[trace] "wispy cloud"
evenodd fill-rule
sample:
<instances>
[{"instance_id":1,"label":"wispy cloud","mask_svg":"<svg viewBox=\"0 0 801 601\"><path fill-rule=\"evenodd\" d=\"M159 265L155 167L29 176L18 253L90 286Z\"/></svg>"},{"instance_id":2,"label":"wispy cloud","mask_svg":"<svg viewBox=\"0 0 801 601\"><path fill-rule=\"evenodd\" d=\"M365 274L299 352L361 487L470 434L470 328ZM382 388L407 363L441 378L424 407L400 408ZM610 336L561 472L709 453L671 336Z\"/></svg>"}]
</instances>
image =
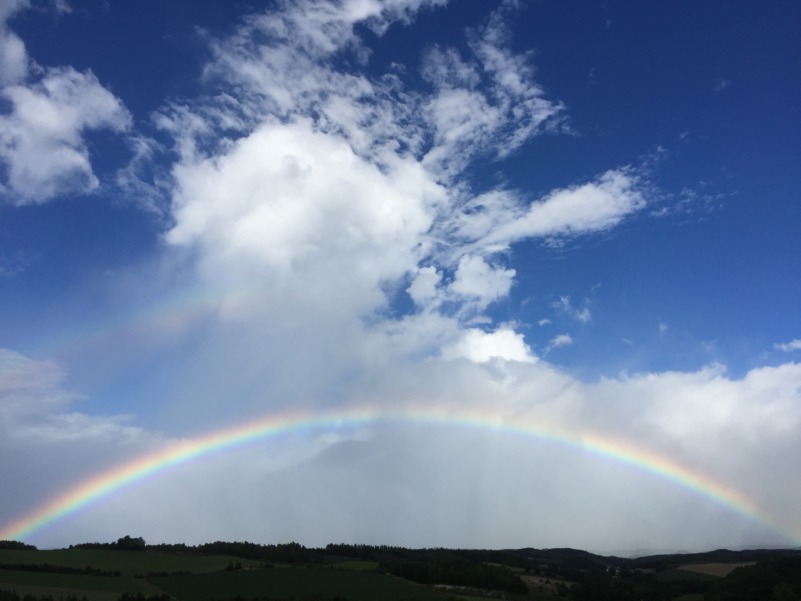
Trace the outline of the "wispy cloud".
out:
<instances>
[{"instance_id":1,"label":"wispy cloud","mask_svg":"<svg viewBox=\"0 0 801 601\"><path fill-rule=\"evenodd\" d=\"M795 339L785 343L778 343L774 345L774 348L786 352L790 352L798 350L801 350L801 339Z\"/></svg>"},{"instance_id":2,"label":"wispy cloud","mask_svg":"<svg viewBox=\"0 0 801 601\"><path fill-rule=\"evenodd\" d=\"M726 89L731 85L731 81L726 78L720 76L714 83L712 87L713 91L720 92Z\"/></svg>"},{"instance_id":3,"label":"wispy cloud","mask_svg":"<svg viewBox=\"0 0 801 601\"><path fill-rule=\"evenodd\" d=\"M13 277L23 272L37 259L34 253L23 251L18 251L9 256L0 255L0 278L7 277L5 278Z\"/></svg>"},{"instance_id":4,"label":"wispy cloud","mask_svg":"<svg viewBox=\"0 0 801 601\"><path fill-rule=\"evenodd\" d=\"M549 350L555 348L563 347L572 345L574 341L572 337L568 334L561 334L556 336L549 342L548 347Z\"/></svg>"},{"instance_id":5,"label":"wispy cloud","mask_svg":"<svg viewBox=\"0 0 801 601\"><path fill-rule=\"evenodd\" d=\"M587 305L588 301L586 301L583 307L579 308L575 306L570 296L566 295L562 295L558 300L551 303L550 305L558 313L567 315L581 322L586 323L592 320L591 311Z\"/></svg>"},{"instance_id":6,"label":"wispy cloud","mask_svg":"<svg viewBox=\"0 0 801 601\"><path fill-rule=\"evenodd\" d=\"M485 25L471 32L470 46L473 56L465 60L456 50L436 47L425 56L422 73L434 89L434 94L423 102L423 109L433 134L433 144L423 157L424 164L436 170L443 177L456 177L474 157L481 155L503 157L513 152L529 139L546 129L558 127L563 108L560 103L547 99L543 90L534 81L530 57L513 53L510 48L511 36L506 21L509 12L516 10L510 3L503 3L490 17Z\"/></svg>"}]
</instances>

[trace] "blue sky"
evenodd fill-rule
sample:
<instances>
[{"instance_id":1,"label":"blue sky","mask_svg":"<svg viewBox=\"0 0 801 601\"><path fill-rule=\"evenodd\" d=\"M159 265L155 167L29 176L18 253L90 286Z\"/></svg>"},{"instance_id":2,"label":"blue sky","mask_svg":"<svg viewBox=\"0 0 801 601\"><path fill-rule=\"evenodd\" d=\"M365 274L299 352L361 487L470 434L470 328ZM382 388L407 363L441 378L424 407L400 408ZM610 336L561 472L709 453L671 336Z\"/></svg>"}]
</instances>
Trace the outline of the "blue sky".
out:
<instances>
[{"instance_id":1,"label":"blue sky","mask_svg":"<svg viewBox=\"0 0 801 601\"><path fill-rule=\"evenodd\" d=\"M209 526L198 530L177 523L167 507L143 510L135 495L111 498L65 523L30 535L37 545L56 545L142 533L148 540L293 539L312 545L334 541L447 546L572 546L603 550L786 544L797 532L801 488L791 484L801 456L801 276L801 148L799 6L795 3L510 2L416 0L317 2L56 2L0 1L0 428L0 477L21 480L16 493L0 496L0 524L116 463L223 426L296 409L335 411L365 404L395 412L413 399L455 412L473 410L628 442L739 490L774 524L751 523L722 506L709 507L676 485L656 516L649 514L665 483L542 446L472 433L421 444L430 431L335 430L252 447L159 479L160 494L179 507L195 490L210 500L193 517ZM248 496L285 511L290 501L273 492L282 485L312 500L333 477L347 490L373 489L378 498L401 498L401 531L388 527L379 507L349 531L309 522L318 507L310 500L274 524L260 507L240 507L223 488L235 475ZM477 507L502 489L519 512L571 507L548 527L513 529L511 519L488 511L432 528L440 515L419 516L419 508L458 503L445 490L468 490ZM611 503L579 506L575 488L543 465L555 462ZM525 471L547 486L548 494L513 487ZM365 508L344 493L336 501L342 515L363 515ZM383 475L369 458L392 456ZM457 460L487 476L447 468ZM684 532L675 524L707 524Z\"/></svg>"}]
</instances>

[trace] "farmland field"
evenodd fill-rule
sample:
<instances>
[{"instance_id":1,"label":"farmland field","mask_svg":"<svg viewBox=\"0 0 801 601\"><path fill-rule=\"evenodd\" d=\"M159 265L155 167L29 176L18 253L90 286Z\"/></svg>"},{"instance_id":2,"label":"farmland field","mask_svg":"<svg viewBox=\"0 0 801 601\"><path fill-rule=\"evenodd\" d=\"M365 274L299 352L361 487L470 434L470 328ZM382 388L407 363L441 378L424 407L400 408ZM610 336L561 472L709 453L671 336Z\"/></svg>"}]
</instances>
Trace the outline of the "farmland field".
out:
<instances>
[{"instance_id":1,"label":"farmland field","mask_svg":"<svg viewBox=\"0 0 801 601\"><path fill-rule=\"evenodd\" d=\"M739 567L752 565L756 562L743 562L741 563L715 563L693 564L688 564L680 566L679 569L683 570L716 577L721 578L726 576Z\"/></svg>"},{"instance_id":2,"label":"farmland field","mask_svg":"<svg viewBox=\"0 0 801 601\"><path fill-rule=\"evenodd\" d=\"M713 581L719 579L713 575L677 568L658 571L655 576L661 581L666 582L688 580Z\"/></svg>"},{"instance_id":3,"label":"farmland field","mask_svg":"<svg viewBox=\"0 0 801 601\"><path fill-rule=\"evenodd\" d=\"M63 588L73 591L98 591L119 594L127 592L132 593L147 591L142 585L132 578L120 578L96 576L77 574L63 574L34 572L14 570L0 570L0 588L12 589L17 585Z\"/></svg>"},{"instance_id":4,"label":"farmland field","mask_svg":"<svg viewBox=\"0 0 801 601\"><path fill-rule=\"evenodd\" d=\"M574 583L567 581L543 576L525 575L520 576L529 589L529 596L535 599L559 599L558 586L560 585L567 589Z\"/></svg>"},{"instance_id":5,"label":"farmland field","mask_svg":"<svg viewBox=\"0 0 801 601\"><path fill-rule=\"evenodd\" d=\"M96 569L113 572L118 571L125 577L132 577L139 574L178 572L203 573L224 570L229 563L239 563L243 566L258 565L257 561L220 555L184 555L163 553L156 551L114 551L90 549L63 549L59 550L0 550L0 564L48 564L81 569L90 566Z\"/></svg>"},{"instance_id":6,"label":"farmland field","mask_svg":"<svg viewBox=\"0 0 801 601\"><path fill-rule=\"evenodd\" d=\"M17 584L9 585L0 582L0 591L7 590L12 590L22 597L27 595L35 598L50 597L53 599L66 599L72 596L82 599L85 597L87 601L118 601L120 597L119 593L110 592L68 589L59 587L51 587Z\"/></svg>"},{"instance_id":7,"label":"farmland field","mask_svg":"<svg viewBox=\"0 0 801 601\"><path fill-rule=\"evenodd\" d=\"M430 601L444 601L447 597L399 578L366 571L298 567L285 569L245 570L186 576L172 576L149 579L154 585L182 601L206 601L218 599L228 599L238 595L245 599L270 597L276 599L341 596L351 601L402 601L407 600Z\"/></svg>"}]
</instances>

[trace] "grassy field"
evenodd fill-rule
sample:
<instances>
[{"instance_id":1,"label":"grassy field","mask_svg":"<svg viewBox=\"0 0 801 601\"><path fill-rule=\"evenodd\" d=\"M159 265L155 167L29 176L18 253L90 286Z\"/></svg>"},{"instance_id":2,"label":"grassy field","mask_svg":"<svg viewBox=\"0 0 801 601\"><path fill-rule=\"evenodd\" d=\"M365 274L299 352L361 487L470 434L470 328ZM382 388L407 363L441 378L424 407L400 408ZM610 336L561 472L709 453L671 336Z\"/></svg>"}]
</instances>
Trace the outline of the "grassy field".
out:
<instances>
[{"instance_id":1,"label":"grassy field","mask_svg":"<svg viewBox=\"0 0 801 601\"><path fill-rule=\"evenodd\" d=\"M115 551L87 549L64 549L60 550L0 550L0 564L48 564L82 569L88 566L96 569L113 572L118 571L125 577L131 577L142 574L179 572L202 573L224 570L229 563L239 563L243 566L258 565L257 561L218 555L185 555L169 554L153 551Z\"/></svg>"},{"instance_id":2,"label":"grassy field","mask_svg":"<svg viewBox=\"0 0 801 601\"><path fill-rule=\"evenodd\" d=\"M246 599L268 597L272 599L282 599L311 597L332 598L338 596L346 598L350 601L446 601L446 596L397 578L372 572L348 569L344 570L308 567L283 569L247 570L185 576L172 576L149 579L153 584L181 601L206 601L218 599L228 599L238 595Z\"/></svg>"},{"instance_id":3,"label":"grassy field","mask_svg":"<svg viewBox=\"0 0 801 601\"><path fill-rule=\"evenodd\" d=\"M677 569L670 569L657 572L656 577L660 580L666 582L680 580L708 580L712 581L718 579L718 577L707 574L676 568Z\"/></svg>"},{"instance_id":4,"label":"grassy field","mask_svg":"<svg viewBox=\"0 0 801 601\"><path fill-rule=\"evenodd\" d=\"M62 574L21 571L16 570L0 570L0 588L12 589L17 585L36 587L48 587L68 589L72 591L96 591L113 593L117 596L126 592L133 593L146 592L146 588L132 578L118 578L84 575Z\"/></svg>"},{"instance_id":5,"label":"grassy field","mask_svg":"<svg viewBox=\"0 0 801 601\"><path fill-rule=\"evenodd\" d=\"M723 578L739 567L752 565L756 562L743 562L741 563L715 563L693 564L688 564L680 566L679 569L683 570L715 577L718 578Z\"/></svg>"},{"instance_id":6,"label":"grassy field","mask_svg":"<svg viewBox=\"0 0 801 601\"><path fill-rule=\"evenodd\" d=\"M50 595L57 599L72 593L80 597L85 595L89 601L115 601L122 592L152 594L155 589L160 589L183 601L200 601L214 599L229 599L237 595L246 598L301 598L315 596L324 598L345 597L350 601L374 600L383 601L443 601L446 596L394 577L375 573L378 562L353 560L338 561L317 567L294 567L281 564L272 569L247 569L260 563L230 556L178 555L149 551L122 551L68 549L45 551L0 550L0 564L54 566L82 569L88 567L109 572L120 572L120 577L79 574L68 574L10 569L0 569L0 589L17 590L18 594ZM149 574L173 574L139 579L133 577ZM231 564L240 565L245 569L229 571L225 570Z\"/></svg>"},{"instance_id":7,"label":"grassy field","mask_svg":"<svg viewBox=\"0 0 801 601\"><path fill-rule=\"evenodd\" d=\"M46 596L52 597L54 600L65 599L73 595L80 599L86 598L86 601L118 601L120 596L119 593L81 590L79 591L58 587L50 587L16 584L11 586L0 583L0 590L14 590L19 595L23 597L27 595L36 598L40 598Z\"/></svg>"},{"instance_id":8,"label":"grassy field","mask_svg":"<svg viewBox=\"0 0 801 601\"><path fill-rule=\"evenodd\" d=\"M360 571L375 571L378 567L380 563L373 561L350 560L346 560L328 564L330 568Z\"/></svg>"}]
</instances>

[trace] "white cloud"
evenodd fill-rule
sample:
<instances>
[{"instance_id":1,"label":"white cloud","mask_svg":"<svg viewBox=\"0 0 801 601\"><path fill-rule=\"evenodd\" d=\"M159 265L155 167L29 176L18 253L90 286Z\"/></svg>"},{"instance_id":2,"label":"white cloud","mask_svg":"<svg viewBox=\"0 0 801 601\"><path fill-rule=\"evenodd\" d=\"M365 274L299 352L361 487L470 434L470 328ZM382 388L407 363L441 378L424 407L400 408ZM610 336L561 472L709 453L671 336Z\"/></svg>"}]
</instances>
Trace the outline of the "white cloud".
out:
<instances>
[{"instance_id":1,"label":"white cloud","mask_svg":"<svg viewBox=\"0 0 801 601\"><path fill-rule=\"evenodd\" d=\"M486 25L473 32L470 45L474 57L466 59L453 49L432 48L424 58L422 73L434 88L434 93L423 105L424 114L433 131L433 144L424 157L425 164L447 179L457 177L468 163L478 156L505 157L546 129L556 127L563 108L560 104L547 99L541 87L535 83L529 56L514 54L510 48L510 34L503 20L510 7L504 5L492 14Z\"/></svg>"},{"instance_id":2,"label":"white cloud","mask_svg":"<svg viewBox=\"0 0 801 601\"><path fill-rule=\"evenodd\" d=\"M27 75L29 61L24 44L21 39L7 28L6 23L7 19L17 11L26 6L27 2L17 1L5 1L0 8L0 86L17 83Z\"/></svg>"},{"instance_id":3,"label":"white cloud","mask_svg":"<svg viewBox=\"0 0 801 601\"><path fill-rule=\"evenodd\" d=\"M512 269L505 269L489 265L482 257L466 255L461 258L453 281L449 287L450 291L466 298L471 302L475 302L479 308L484 308L493 301L508 295L516 272Z\"/></svg>"},{"instance_id":4,"label":"white cloud","mask_svg":"<svg viewBox=\"0 0 801 601\"><path fill-rule=\"evenodd\" d=\"M523 336L507 328L501 328L492 332L487 332L474 328L464 330L461 338L454 344L443 349L443 358L448 359L464 358L477 363L484 363L493 359L502 359L507 361L532 362L536 360L524 341Z\"/></svg>"},{"instance_id":5,"label":"white cloud","mask_svg":"<svg viewBox=\"0 0 801 601\"><path fill-rule=\"evenodd\" d=\"M425 266L418 269L417 273L407 291L410 297L419 305L423 305L432 299L437 295L437 288L441 281L441 275L435 267Z\"/></svg>"},{"instance_id":6,"label":"white cloud","mask_svg":"<svg viewBox=\"0 0 801 601\"><path fill-rule=\"evenodd\" d=\"M801 350L801 339L795 339L785 343L778 343L773 346L777 349L786 352L790 352L798 350Z\"/></svg>"},{"instance_id":7,"label":"white cloud","mask_svg":"<svg viewBox=\"0 0 801 601\"><path fill-rule=\"evenodd\" d=\"M525 237L572 235L608 229L618 224L627 216L641 209L646 202L637 186L637 178L625 170L612 170L605 173L594 182L555 191L541 201L533 203L527 211L516 219L495 231L489 232L484 239L485 243L509 243Z\"/></svg>"},{"instance_id":8,"label":"white cloud","mask_svg":"<svg viewBox=\"0 0 801 601\"><path fill-rule=\"evenodd\" d=\"M25 441L27 445L34 441L48 445L68 440L85 439L108 441L127 439L143 434L142 429L123 425L124 417L94 417L71 411L71 406L82 399L81 395L62 389L62 383L66 374L60 366L51 361L38 361L8 349L0 349L0 429L4 440Z\"/></svg>"},{"instance_id":9,"label":"white cloud","mask_svg":"<svg viewBox=\"0 0 801 601\"><path fill-rule=\"evenodd\" d=\"M585 300L585 306L581 308L575 307L572 300L569 295L561 295L559 300L551 303L550 306L555 309L558 313L567 315L581 322L586 323L592 320L592 316L590 309L586 305L589 301Z\"/></svg>"},{"instance_id":10,"label":"white cloud","mask_svg":"<svg viewBox=\"0 0 801 601\"><path fill-rule=\"evenodd\" d=\"M177 187L174 199L175 226L166 236L172 245L196 247L201 250L201 270L211 285L253 289L264 296L263 302L293 302L362 314L382 306L386 301L381 285L399 280L415 269L422 258L418 243L433 219L433 206L440 203L444 192L416 163L394 158L383 171L357 155L342 137L316 132L309 122L300 121L290 125L266 124L236 143L225 156L177 165L174 174Z\"/></svg>"},{"instance_id":11,"label":"white cloud","mask_svg":"<svg viewBox=\"0 0 801 601\"><path fill-rule=\"evenodd\" d=\"M106 128L120 132L126 130L130 123L130 117L118 99L105 89L91 73L80 73L70 68L49 69L46 74L35 86L11 85L3 89L2 94L12 105L11 113L0 117L0 159L5 163L8 174L6 194L13 204L19 205L44 202L60 194L89 192L98 186L98 181L92 170L87 145L82 135L88 130Z\"/></svg>"},{"instance_id":12,"label":"white cloud","mask_svg":"<svg viewBox=\"0 0 801 601\"><path fill-rule=\"evenodd\" d=\"M446 235L485 252L496 252L506 250L513 244L527 238L545 238L557 243L559 238L576 236L610 229L645 206L646 201L640 189L639 178L628 169L610 170L591 183L553 191L541 200L530 202L507 190L496 190L473 197L442 220L441 231Z\"/></svg>"},{"instance_id":13,"label":"white cloud","mask_svg":"<svg viewBox=\"0 0 801 601\"><path fill-rule=\"evenodd\" d=\"M44 408L50 410L62 408L77 397L60 389L59 385L64 376L63 370L53 362L47 361L37 362L8 349L0 349L0 398L3 402L0 406L0 418L5 425L23 416L39 412Z\"/></svg>"},{"instance_id":14,"label":"white cloud","mask_svg":"<svg viewBox=\"0 0 801 601\"><path fill-rule=\"evenodd\" d=\"M0 21L5 25L6 20L19 10L26 7L30 4L30 0L3 0L0 4Z\"/></svg>"},{"instance_id":15,"label":"white cloud","mask_svg":"<svg viewBox=\"0 0 801 601\"><path fill-rule=\"evenodd\" d=\"M567 346L572 345L574 341L572 337L568 334L561 334L556 336L549 342L548 347L549 349Z\"/></svg>"},{"instance_id":16,"label":"white cloud","mask_svg":"<svg viewBox=\"0 0 801 601\"><path fill-rule=\"evenodd\" d=\"M10 110L0 115L0 163L6 170L4 182L0 182L0 192L12 205L39 204L63 194L92 192L99 184L92 168L84 135L90 130L107 129L120 133L130 128L131 118L119 99L101 85L91 72L79 72L69 67L43 69L29 59L23 42L5 27L5 20L15 12L28 6L28 2L6 2L0 12L0 95L10 105ZM63 1L54 5L61 13L70 9Z\"/></svg>"},{"instance_id":17,"label":"white cloud","mask_svg":"<svg viewBox=\"0 0 801 601\"><path fill-rule=\"evenodd\" d=\"M578 320L585 323L591 321L591 313L589 308L585 307L581 309L576 311L574 316Z\"/></svg>"}]
</instances>

